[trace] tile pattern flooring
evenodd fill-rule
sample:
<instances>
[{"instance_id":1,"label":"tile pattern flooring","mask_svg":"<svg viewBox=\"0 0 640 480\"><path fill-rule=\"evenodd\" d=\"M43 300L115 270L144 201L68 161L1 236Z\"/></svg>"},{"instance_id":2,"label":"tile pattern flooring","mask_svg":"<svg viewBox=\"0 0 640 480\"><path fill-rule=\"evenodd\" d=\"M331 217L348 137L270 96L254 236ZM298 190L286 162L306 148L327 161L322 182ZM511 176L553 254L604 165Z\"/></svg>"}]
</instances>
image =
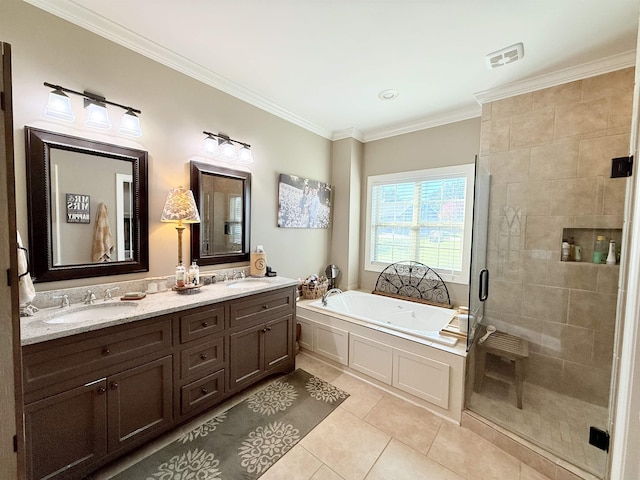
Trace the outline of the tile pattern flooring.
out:
<instances>
[{"instance_id":1,"label":"tile pattern flooring","mask_svg":"<svg viewBox=\"0 0 640 480\"><path fill-rule=\"evenodd\" d=\"M578 477L558 475L553 479L543 475L470 430L456 425L419 407L304 354L299 354L295 365L349 392L350 397L260 478L263 480L513 480L564 480ZM140 459L161 447L183 431L206 419L202 419L185 426L102 470L93 476L93 480L105 480ZM243 398L235 398L207 414L210 416L227 409Z\"/></svg>"}]
</instances>

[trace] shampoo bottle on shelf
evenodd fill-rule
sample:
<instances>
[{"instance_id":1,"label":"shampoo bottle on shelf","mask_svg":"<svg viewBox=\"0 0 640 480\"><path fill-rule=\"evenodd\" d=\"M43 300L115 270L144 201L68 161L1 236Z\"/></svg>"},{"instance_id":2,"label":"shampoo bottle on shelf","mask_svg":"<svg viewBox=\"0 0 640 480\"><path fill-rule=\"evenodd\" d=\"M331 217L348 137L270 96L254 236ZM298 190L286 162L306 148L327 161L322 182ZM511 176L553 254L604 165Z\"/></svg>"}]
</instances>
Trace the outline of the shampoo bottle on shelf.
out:
<instances>
[{"instance_id":1,"label":"shampoo bottle on shelf","mask_svg":"<svg viewBox=\"0 0 640 480\"><path fill-rule=\"evenodd\" d=\"M607 254L606 263L608 265L616 265L616 253L615 242L614 240L610 240L609 245L608 256Z\"/></svg>"},{"instance_id":2,"label":"shampoo bottle on shelf","mask_svg":"<svg viewBox=\"0 0 640 480\"><path fill-rule=\"evenodd\" d=\"M593 257L593 263L600 264L604 264L607 254L606 245L606 241L604 236L598 235L594 246Z\"/></svg>"}]
</instances>

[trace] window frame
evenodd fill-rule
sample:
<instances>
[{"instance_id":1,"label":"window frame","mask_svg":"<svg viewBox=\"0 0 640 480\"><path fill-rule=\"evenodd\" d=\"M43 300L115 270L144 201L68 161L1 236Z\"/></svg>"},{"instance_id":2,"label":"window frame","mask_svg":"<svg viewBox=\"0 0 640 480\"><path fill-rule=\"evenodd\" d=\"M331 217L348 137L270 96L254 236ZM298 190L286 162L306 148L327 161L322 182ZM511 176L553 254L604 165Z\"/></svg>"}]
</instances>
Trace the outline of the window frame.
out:
<instances>
[{"instance_id":1,"label":"window frame","mask_svg":"<svg viewBox=\"0 0 640 480\"><path fill-rule=\"evenodd\" d=\"M462 264L460 272L453 273L449 270L441 269L433 265L427 265L434 270L446 281L453 283L468 285L470 266L473 213L474 184L475 176L475 163L410 171L368 176L367 182L365 242L364 271L382 272L390 264L385 262L375 262L371 260L372 252L372 191L374 186L411 182L415 183L448 178L466 177L465 202L462 254ZM397 261L418 261L412 258L408 258Z\"/></svg>"}]
</instances>

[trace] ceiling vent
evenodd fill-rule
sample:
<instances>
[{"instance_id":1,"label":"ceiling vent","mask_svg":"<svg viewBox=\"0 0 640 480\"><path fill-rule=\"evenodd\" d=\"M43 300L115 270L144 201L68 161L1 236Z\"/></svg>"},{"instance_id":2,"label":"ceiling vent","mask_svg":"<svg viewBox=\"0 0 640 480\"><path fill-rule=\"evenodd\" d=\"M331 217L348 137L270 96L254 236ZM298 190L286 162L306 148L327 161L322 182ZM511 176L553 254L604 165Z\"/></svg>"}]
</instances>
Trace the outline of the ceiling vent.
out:
<instances>
[{"instance_id":1,"label":"ceiling vent","mask_svg":"<svg viewBox=\"0 0 640 480\"><path fill-rule=\"evenodd\" d=\"M507 64L512 63L520 59L524 56L523 43L518 43L491 53L487 55L485 59L488 69L494 69Z\"/></svg>"}]
</instances>

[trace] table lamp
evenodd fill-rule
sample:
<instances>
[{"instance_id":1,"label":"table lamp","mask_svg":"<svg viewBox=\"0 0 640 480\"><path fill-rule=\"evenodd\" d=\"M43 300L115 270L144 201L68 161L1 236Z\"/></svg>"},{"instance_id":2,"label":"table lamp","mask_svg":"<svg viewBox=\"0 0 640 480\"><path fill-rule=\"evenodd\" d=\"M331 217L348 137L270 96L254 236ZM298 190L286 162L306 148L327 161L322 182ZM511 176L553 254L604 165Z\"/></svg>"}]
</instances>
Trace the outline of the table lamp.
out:
<instances>
[{"instance_id":1,"label":"table lamp","mask_svg":"<svg viewBox=\"0 0 640 480\"><path fill-rule=\"evenodd\" d=\"M178 264L182 263L182 234L185 227L182 223L200 223L200 218L192 191L181 186L169 191L165 205L161 217L161 222L177 222L176 228L178 235Z\"/></svg>"}]
</instances>

